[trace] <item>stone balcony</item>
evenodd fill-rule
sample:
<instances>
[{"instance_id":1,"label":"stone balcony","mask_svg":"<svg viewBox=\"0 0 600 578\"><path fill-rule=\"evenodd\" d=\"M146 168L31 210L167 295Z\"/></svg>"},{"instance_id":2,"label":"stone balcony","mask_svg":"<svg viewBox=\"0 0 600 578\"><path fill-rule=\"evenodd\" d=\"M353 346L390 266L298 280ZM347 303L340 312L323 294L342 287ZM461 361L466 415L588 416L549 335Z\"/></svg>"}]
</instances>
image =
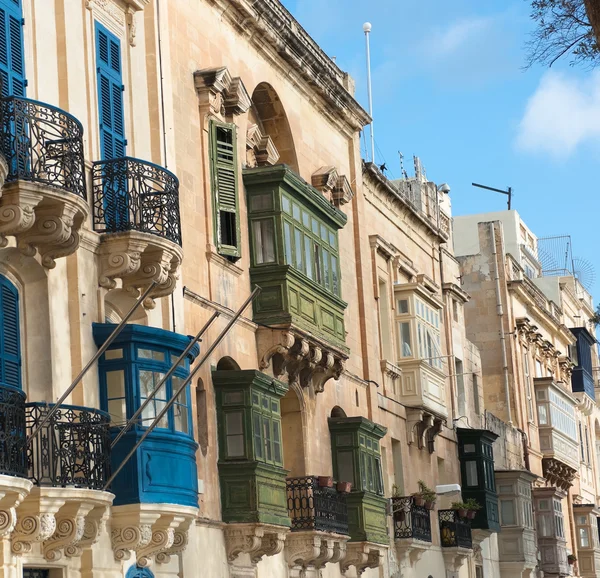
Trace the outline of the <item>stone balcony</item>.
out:
<instances>
[{"instance_id":1,"label":"stone balcony","mask_svg":"<svg viewBox=\"0 0 600 578\"><path fill-rule=\"evenodd\" d=\"M439 510L438 513L441 546L447 572L453 572L458 573L465 562L473 553L473 541L470 523L468 519L459 517L457 510Z\"/></svg>"},{"instance_id":2,"label":"stone balcony","mask_svg":"<svg viewBox=\"0 0 600 578\"><path fill-rule=\"evenodd\" d=\"M75 253L79 245L79 231L88 214L84 168L83 147L83 127L79 121L66 112L47 104L23 98L12 97L0 99L0 185L3 185L0 200L0 246L6 246L9 237L14 237L18 248L24 254L31 257L38 253L45 268L55 267L55 259Z\"/></svg>"},{"instance_id":3,"label":"stone balcony","mask_svg":"<svg viewBox=\"0 0 600 578\"><path fill-rule=\"evenodd\" d=\"M424 506L418 506L413 496L395 497L391 498L395 545L399 562L404 571L409 572L421 558L432 546L431 511Z\"/></svg>"},{"instance_id":4,"label":"stone balcony","mask_svg":"<svg viewBox=\"0 0 600 578\"><path fill-rule=\"evenodd\" d=\"M179 196L179 183L177 177L169 171L157 165L142 160L127 157L95 162L92 169L93 197L93 218L94 230L102 235L98 251L100 258L100 285L110 290L116 288L118 278L124 290L136 297L154 281L158 284L151 294L152 299L169 295L174 291L179 267L183 257L180 221Z\"/></svg>"}]
</instances>

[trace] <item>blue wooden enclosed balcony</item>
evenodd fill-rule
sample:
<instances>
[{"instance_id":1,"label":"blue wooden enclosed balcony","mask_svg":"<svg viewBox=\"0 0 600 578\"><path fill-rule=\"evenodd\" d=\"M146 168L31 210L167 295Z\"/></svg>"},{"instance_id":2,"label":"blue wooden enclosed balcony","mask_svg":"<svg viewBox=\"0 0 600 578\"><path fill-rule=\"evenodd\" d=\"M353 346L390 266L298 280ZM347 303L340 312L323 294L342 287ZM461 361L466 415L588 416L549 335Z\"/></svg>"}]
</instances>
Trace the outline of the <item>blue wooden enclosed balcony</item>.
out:
<instances>
[{"instance_id":1,"label":"blue wooden enclosed balcony","mask_svg":"<svg viewBox=\"0 0 600 578\"><path fill-rule=\"evenodd\" d=\"M95 231L102 235L100 251L102 268L100 283L108 289L116 288L116 279L120 278L125 289L141 290L154 280L160 285L153 293L154 298L172 294L175 284L175 273L182 260L179 196L179 181L173 173L155 164L130 157L124 157L94 162L92 170L93 200L93 223ZM141 259L131 258L141 253Z\"/></svg>"},{"instance_id":2,"label":"blue wooden enclosed balcony","mask_svg":"<svg viewBox=\"0 0 600 578\"><path fill-rule=\"evenodd\" d=\"M54 106L25 98L9 97L0 99L0 153L3 158L0 164L0 185L3 185L0 208L11 209L2 213L11 216L0 223L0 240L10 236L16 236L17 245L25 255L33 255L38 251L45 266L50 268L54 266L54 259L71 254L77 249L79 242L78 232L88 213L83 150L83 127L77 119L68 113Z\"/></svg>"}]
</instances>

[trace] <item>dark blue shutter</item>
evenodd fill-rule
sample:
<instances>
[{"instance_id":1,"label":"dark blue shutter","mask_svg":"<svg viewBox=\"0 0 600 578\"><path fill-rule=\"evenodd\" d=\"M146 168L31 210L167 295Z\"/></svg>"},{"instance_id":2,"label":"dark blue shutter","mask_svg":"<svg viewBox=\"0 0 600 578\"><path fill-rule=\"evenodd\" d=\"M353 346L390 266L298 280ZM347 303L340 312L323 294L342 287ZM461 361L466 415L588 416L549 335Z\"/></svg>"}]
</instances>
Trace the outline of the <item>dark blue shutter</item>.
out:
<instances>
[{"instance_id":1,"label":"dark blue shutter","mask_svg":"<svg viewBox=\"0 0 600 578\"><path fill-rule=\"evenodd\" d=\"M0 77L2 84L2 96L25 96L25 76L22 9L19 0L0 0Z\"/></svg>"},{"instance_id":2,"label":"dark blue shutter","mask_svg":"<svg viewBox=\"0 0 600 578\"><path fill-rule=\"evenodd\" d=\"M101 156L104 161L115 158L125 157L125 143L123 97L120 40L100 24L96 22L96 56L100 127L101 149Z\"/></svg>"},{"instance_id":3,"label":"dark blue shutter","mask_svg":"<svg viewBox=\"0 0 600 578\"><path fill-rule=\"evenodd\" d=\"M21 388L20 330L19 319L19 299L18 292L14 285L4 277L0 275L0 383L14 387Z\"/></svg>"}]
</instances>

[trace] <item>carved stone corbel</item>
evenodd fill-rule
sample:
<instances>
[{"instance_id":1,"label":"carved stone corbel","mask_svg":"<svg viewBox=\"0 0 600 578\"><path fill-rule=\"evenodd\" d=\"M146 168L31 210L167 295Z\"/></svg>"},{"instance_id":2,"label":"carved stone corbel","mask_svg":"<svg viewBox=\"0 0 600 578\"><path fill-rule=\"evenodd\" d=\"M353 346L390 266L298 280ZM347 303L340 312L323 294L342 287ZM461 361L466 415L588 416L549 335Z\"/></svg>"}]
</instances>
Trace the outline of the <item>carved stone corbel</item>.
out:
<instances>
[{"instance_id":1,"label":"carved stone corbel","mask_svg":"<svg viewBox=\"0 0 600 578\"><path fill-rule=\"evenodd\" d=\"M259 363L259 369L263 371L268 368L272 360L273 364L273 373L275 377L280 378L285 372L285 359L282 358L287 356L295 341L295 336L289 331L280 331L277 342L264 353Z\"/></svg>"},{"instance_id":2,"label":"carved stone corbel","mask_svg":"<svg viewBox=\"0 0 600 578\"><path fill-rule=\"evenodd\" d=\"M155 558L157 563L162 564L167 564L170 560L171 556L181 553L186 549L188 542L189 527L191 523L191 519L188 519L179 524L179 525L174 531L173 543L170 548L156 554Z\"/></svg>"},{"instance_id":3,"label":"carved stone corbel","mask_svg":"<svg viewBox=\"0 0 600 578\"><path fill-rule=\"evenodd\" d=\"M385 548L379 545L373 544L369 542L349 542L347 545L345 558L340 562L341 569L344 574L347 572L350 566L354 566L356 571L356 576L361 576L366 569L371 569L381 567L383 560L383 553Z\"/></svg>"},{"instance_id":4,"label":"carved stone corbel","mask_svg":"<svg viewBox=\"0 0 600 578\"><path fill-rule=\"evenodd\" d=\"M6 236L17 235L24 233L32 227L35 221L35 207L43 200L43 195L35 189L24 187L7 186L2 192L2 203L0 207L0 246L6 246L7 242Z\"/></svg>"},{"instance_id":5,"label":"carved stone corbel","mask_svg":"<svg viewBox=\"0 0 600 578\"><path fill-rule=\"evenodd\" d=\"M133 274L138 270L141 264L141 256L143 252L148 245L148 240L138 235L133 236L127 233L120 235L111 235L107 242L101 243L99 250L100 260L100 271L99 284L108 289L112 289L116 288L116 278L123 278Z\"/></svg>"},{"instance_id":6,"label":"carved stone corbel","mask_svg":"<svg viewBox=\"0 0 600 578\"><path fill-rule=\"evenodd\" d=\"M150 543L153 537L152 527L155 521L160 517L160 512L145 512L137 513L132 516L113 516L112 522L111 539L114 556L116 561L125 561L131 559L131 551L139 551Z\"/></svg>"},{"instance_id":7,"label":"carved stone corbel","mask_svg":"<svg viewBox=\"0 0 600 578\"><path fill-rule=\"evenodd\" d=\"M395 542L396 553L401 567L407 570L411 568L414 568L425 552L431 548L432 544L418 540L412 539L400 539Z\"/></svg>"},{"instance_id":8,"label":"carved stone corbel","mask_svg":"<svg viewBox=\"0 0 600 578\"><path fill-rule=\"evenodd\" d=\"M21 478L4 475L0 477L0 539L11 534L15 529L17 522L17 516L16 509L29 493L33 485L31 481Z\"/></svg>"},{"instance_id":9,"label":"carved stone corbel","mask_svg":"<svg viewBox=\"0 0 600 578\"><path fill-rule=\"evenodd\" d=\"M472 554L474 552L470 549L462 548L442 548L442 552L446 569L450 572L458 573L463 565Z\"/></svg>"},{"instance_id":10,"label":"carved stone corbel","mask_svg":"<svg viewBox=\"0 0 600 578\"><path fill-rule=\"evenodd\" d=\"M233 562L242 554L248 554L253 565L255 565L261 560L263 556L272 556L282 551L289 528L280 526L261 524L228 524L224 530L226 546L226 551L229 562Z\"/></svg>"},{"instance_id":11,"label":"carved stone corbel","mask_svg":"<svg viewBox=\"0 0 600 578\"><path fill-rule=\"evenodd\" d=\"M65 547L64 552L66 557L79 557L87 547L88 549L97 542L105 529L109 511L108 506L96 506L85 518L82 538L75 544Z\"/></svg>"},{"instance_id":12,"label":"carved stone corbel","mask_svg":"<svg viewBox=\"0 0 600 578\"><path fill-rule=\"evenodd\" d=\"M228 116L235 116L246 113L252 104L251 98L247 91L243 82L240 77L234 77L225 91L224 102L225 111Z\"/></svg>"},{"instance_id":13,"label":"carved stone corbel","mask_svg":"<svg viewBox=\"0 0 600 578\"><path fill-rule=\"evenodd\" d=\"M312 186L327 196L331 195L337 184L339 176L336 168L331 166L325 166L320 168L311 175L311 182Z\"/></svg>"},{"instance_id":14,"label":"carved stone corbel","mask_svg":"<svg viewBox=\"0 0 600 578\"><path fill-rule=\"evenodd\" d=\"M153 557L170 549L173 545L175 537L175 528L184 520L173 516L161 516L157 522L152 526L152 536L149 543L136 550L137 560L137 565L141 567L148 567L152 563Z\"/></svg>"},{"instance_id":15,"label":"carved stone corbel","mask_svg":"<svg viewBox=\"0 0 600 578\"><path fill-rule=\"evenodd\" d=\"M328 563L337 563L345 557L347 540L350 538L346 536L328 534L323 532L309 531L290 533L285 544L285 558L291 572L291 578L304 578L307 574L307 569L319 570Z\"/></svg>"},{"instance_id":16,"label":"carved stone corbel","mask_svg":"<svg viewBox=\"0 0 600 578\"><path fill-rule=\"evenodd\" d=\"M224 117L243 114L250 108L252 101L243 82L240 77L232 77L227 67L219 67L215 68L199 70L194 73L195 88L200 102L200 106L208 109L211 114Z\"/></svg>"},{"instance_id":17,"label":"carved stone corbel","mask_svg":"<svg viewBox=\"0 0 600 578\"><path fill-rule=\"evenodd\" d=\"M55 562L62 558L62 549L68 549L71 554L75 554L79 553L78 545L84 534L86 516L93 508L93 504L78 501L65 504L59 511L56 516L56 529L52 536L48 538L43 542L42 551L44 556L47 560Z\"/></svg>"},{"instance_id":18,"label":"carved stone corbel","mask_svg":"<svg viewBox=\"0 0 600 578\"><path fill-rule=\"evenodd\" d=\"M333 189L332 197L334 202L336 206L344 205L350 202L354 196L354 191L353 191L349 181L345 175L340 175Z\"/></svg>"}]
</instances>

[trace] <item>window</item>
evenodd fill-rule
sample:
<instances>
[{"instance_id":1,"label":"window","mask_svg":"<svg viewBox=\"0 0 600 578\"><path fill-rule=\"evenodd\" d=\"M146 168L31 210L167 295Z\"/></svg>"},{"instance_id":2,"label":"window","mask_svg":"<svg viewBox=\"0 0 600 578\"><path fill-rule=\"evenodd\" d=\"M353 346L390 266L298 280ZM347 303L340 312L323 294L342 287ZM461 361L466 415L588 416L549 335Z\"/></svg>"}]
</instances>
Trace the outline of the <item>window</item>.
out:
<instances>
[{"instance_id":1,"label":"window","mask_svg":"<svg viewBox=\"0 0 600 578\"><path fill-rule=\"evenodd\" d=\"M237 259L241 257L240 244L237 169L237 153L236 130L235 125L211 121L210 132L210 152L215 238L218 253L232 259ZM274 244L269 238L268 226L258 225L258 229L252 228L252 233L255 246L255 259L271 258ZM261 248L257 250L257 239ZM267 262L261 259L260 263Z\"/></svg>"},{"instance_id":2,"label":"window","mask_svg":"<svg viewBox=\"0 0 600 578\"><path fill-rule=\"evenodd\" d=\"M538 378L544 377L544 373L542 364L540 360L536 358L535 363L535 377Z\"/></svg>"},{"instance_id":3,"label":"window","mask_svg":"<svg viewBox=\"0 0 600 578\"><path fill-rule=\"evenodd\" d=\"M252 228L254 252L254 260L255 264L271 263L275 261L275 244L274 223L272 218L252 220Z\"/></svg>"},{"instance_id":4,"label":"window","mask_svg":"<svg viewBox=\"0 0 600 578\"><path fill-rule=\"evenodd\" d=\"M21 4L20 0L5 0L0 3L0 69L1 93L2 97L11 96L21 97L25 95L25 89L26 85L25 76L23 30L24 23Z\"/></svg>"},{"instance_id":5,"label":"window","mask_svg":"<svg viewBox=\"0 0 600 578\"><path fill-rule=\"evenodd\" d=\"M19 296L16 287L5 277L0 274L0 384L21 388L21 359L20 336L19 305Z\"/></svg>"},{"instance_id":6,"label":"window","mask_svg":"<svg viewBox=\"0 0 600 578\"><path fill-rule=\"evenodd\" d=\"M100 147L102 160L107 160L124 157L126 147L124 117L122 68L121 57L121 47L119 39L96 21L96 58L100 132Z\"/></svg>"},{"instance_id":7,"label":"window","mask_svg":"<svg viewBox=\"0 0 600 578\"><path fill-rule=\"evenodd\" d=\"M479 485L478 475L477 470L477 461L465 461L466 481L466 485L470 487L475 487Z\"/></svg>"},{"instance_id":8,"label":"window","mask_svg":"<svg viewBox=\"0 0 600 578\"><path fill-rule=\"evenodd\" d=\"M335 295L340 295L338 260L339 253L337 241L337 232L327 226L321 219L317 218L295 199L283 195L282 199L285 261L313 281Z\"/></svg>"},{"instance_id":9,"label":"window","mask_svg":"<svg viewBox=\"0 0 600 578\"><path fill-rule=\"evenodd\" d=\"M460 321L459 320L459 305L458 301L454 300L452 300L453 320L456 322Z\"/></svg>"},{"instance_id":10,"label":"window","mask_svg":"<svg viewBox=\"0 0 600 578\"><path fill-rule=\"evenodd\" d=\"M281 423L279 401L266 394L261 394L253 391L252 396L252 409L253 431L255 445L256 457L262 461L282 466L283 462L281 434Z\"/></svg>"},{"instance_id":11,"label":"window","mask_svg":"<svg viewBox=\"0 0 600 578\"><path fill-rule=\"evenodd\" d=\"M534 419L533 396L532 391L531 378L529 366L529 362L528 351L524 349L523 354L523 367L527 401L528 418L531 423Z\"/></svg>"},{"instance_id":12,"label":"window","mask_svg":"<svg viewBox=\"0 0 600 578\"><path fill-rule=\"evenodd\" d=\"M440 329L440 315L438 310L433 308L418 298L415 298L416 306L416 315L417 331L419 339L419 357L425 360L430 366L442 369L442 359Z\"/></svg>"},{"instance_id":13,"label":"window","mask_svg":"<svg viewBox=\"0 0 600 578\"><path fill-rule=\"evenodd\" d=\"M411 339L410 330L410 323L406 322L399 323L400 328L401 346L401 357L412 357Z\"/></svg>"},{"instance_id":14,"label":"window","mask_svg":"<svg viewBox=\"0 0 600 578\"><path fill-rule=\"evenodd\" d=\"M484 575L483 566L482 566L479 565L475 566L475 578L484 578Z\"/></svg>"},{"instance_id":15,"label":"window","mask_svg":"<svg viewBox=\"0 0 600 578\"><path fill-rule=\"evenodd\" d=\"M464 377L463 364L460 359L455 358L454 362L455 368L455 373L457 390L458 410L458 415L462 416L466 415L466 399L464 383Z\"/></svg>"},{"instance_id":16,"label":"window","mask_svg":"<svg viewBox=\"0 0 600 578\"><path fill-rule=\"evenodd\" d=\"M474 409L476 414L479 415L481 414L480 400L479 391L478 376L475 372L472 375L472 387L473 391Z\"/></svg>"}]
</instances>

